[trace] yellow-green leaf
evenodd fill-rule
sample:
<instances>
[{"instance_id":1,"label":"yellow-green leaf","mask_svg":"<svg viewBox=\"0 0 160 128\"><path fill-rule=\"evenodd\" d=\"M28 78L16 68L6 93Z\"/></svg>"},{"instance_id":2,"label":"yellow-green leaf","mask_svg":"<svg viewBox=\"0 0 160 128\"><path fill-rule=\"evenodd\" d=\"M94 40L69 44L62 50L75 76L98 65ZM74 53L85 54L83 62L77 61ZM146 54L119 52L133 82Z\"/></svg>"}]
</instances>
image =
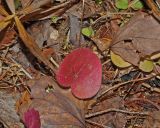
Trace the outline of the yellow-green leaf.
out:
<instances>
[{"instance_id":1,"label":"yellow-green leaf","mask_svg":"<svg viewBox=\"0 0 160 128\"><path fill-rule=\"evenodd\" d=\"M131 64L122 59L120 56L116 54L111 51L110 53L112 62L113 62L113 65L114 63L117 67L124 68L131 66Z\"/></svg>"},{"instance_id":2,"label":"yellow-green leaf","mask_svg":"<svg viewBox=\"0 0 160 128\"><path fill-rule=\"evenodd\" d=\"M130 6L135 10L137 10L142 9L144 5L143 5L142 1L138 0L135 0L131 3L134 3Z\"/></svg>"},{"instance_id":3,"label":"yellow-green leaf","mask_svg":"<svg viewBox=\"0 0 160 128\"><path fill-rule=\"evenodd\" d=\"M151 72L153 70L154 66L154 65L153 61L149 60L142 60L144 61L140 61L139 68L140 69L145 72Z\"/></svg>"},{"instance_id":4,"label":"yellow-green leaf","mask_svg":"<svg viewBox=\"0 0 160 128\"><path fill-rule=\"evenodd\" d=\"M88 37L90 37L94 35L94 29L93 31L92 27L84 27L86 28L82 28L82 34Z\"/></svg>"}]
</instances>

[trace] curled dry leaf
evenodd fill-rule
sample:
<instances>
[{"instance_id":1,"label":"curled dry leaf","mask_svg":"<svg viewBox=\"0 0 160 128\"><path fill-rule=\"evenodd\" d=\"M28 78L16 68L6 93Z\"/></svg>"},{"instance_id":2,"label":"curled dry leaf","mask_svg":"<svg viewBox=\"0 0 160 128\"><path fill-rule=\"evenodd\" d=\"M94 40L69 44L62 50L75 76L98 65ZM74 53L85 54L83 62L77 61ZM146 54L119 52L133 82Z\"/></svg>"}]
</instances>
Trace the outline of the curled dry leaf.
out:
<instances>
[{"instance_id":1,"label":"curled dry leaf","mask_svg":"<svg viewBox=\"0 0 160 128\"><path fill-rule=\"evenodd\" d=\"M72 52L67 56L65 58L61 64L56 76L57 80L62 87L71 87L72 93L77 97L81 99L84 99L93 97L97 93L100 88L101 84L102 72L102 67L101 63L99 59L90 49L84 48L81 48L77 49Z\"/></svg>"},{"instance_id":2,"label":"curled dry leaf","mask_svg":"<svg viewBox=\"0 0 160 128\"><path fill-rule=\"evenodd\" d=\"M111 50L123 58L123 59L132 64L138 66L139 63L141 58L145 58L147 56L151 56L153 53L160 52L160 35L159 37L160 31L160 26L159 22L150 15L145 13L141 13L136 13L125 26L120 29L115 36L111 48Z\"/></svg>"},{"instance_id":3,"label":"curled dry leaf","mask_svg":"<svg viewBox=\"0 0 160 128\"><path fill-rule=\"evenodd\" d=\"M83 114L81 110L77 108L75 104L64 95L62 94L58 88L58 87L51 77L42 77L39 79L34 79L27 83L29 84L31 91L31 95L32 101L27 104L25 103L24 105L23 102L19 108L19 112L21 119L25 119L23 118L26 117L26 112L28 113L27 116L28 117L33 114L35 118L32 120L37 119L38 119L38 113L32 110L33 108L37 111L39 112L40 120L41 124L41 128L54 128L52 127L59 128L66 128L70 127L81 128L85 126L85 123ZM53 86L53 90L48 93L47 94L46 89L48 85L51 86Z\"/></svg>"}]
</instances>

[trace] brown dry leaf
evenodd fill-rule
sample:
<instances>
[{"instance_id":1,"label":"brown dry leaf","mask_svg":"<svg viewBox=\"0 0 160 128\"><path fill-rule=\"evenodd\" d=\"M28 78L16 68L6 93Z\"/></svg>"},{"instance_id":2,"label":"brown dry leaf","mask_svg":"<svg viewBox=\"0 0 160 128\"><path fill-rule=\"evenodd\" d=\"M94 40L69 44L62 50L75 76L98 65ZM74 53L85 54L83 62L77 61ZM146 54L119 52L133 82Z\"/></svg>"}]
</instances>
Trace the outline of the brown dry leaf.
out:
<instances>
[{"instance_id":1,"label":"brown dry leaf","mask_svg":"<svg viewBox=\"0 0 160 128\"><path fill-rule=\"evenodd\" d=\"M77 108L73 102L72 102L65 96L61 93L60 93L57 85L54 85L53 80L52 81L51 77L43 77L41 78L34 81L35 80L33 80L29 82L31 86L31 96L33 99L31 103L27 105L24 106L24 104L19 110L19 114L20 112L21 119L23 119L24 112L30 108L34 108L34 109L39 111L41 122L42 128L53 128L51 127L60 128L77 127L77 128L84 127L85 121L84 122L84 117L81 110ZM52 92L48 93L45 91L45 89L48 85L53 85L53 87L54 89Z\"/></svg>"},{"instance_id":2,"label":"brown dry leaf","mask_svg":"<svg viewBox=\"0 0 160 128\"><path fill-rule=\"evenodd\" d=\"M106 23L106 24L101 26L96 32L96 34L92 39L100 50L102 51L106 50L111 46L112 40L114 33L116 33L118 31L119 27L115 21L111 21L110 23Z\"/></svg>"},{"instance_id":3,"label":"brown dry leaf","mask_svg":"<svg viewBox=\"0 0 160 128\"><path fill-rule=\"evenodd\" d=\"M18 29L19 33L20 36L24 43L34 56L35 56L40 60L51 69L52 69L53 73L54 72L55 74L56 70L49 60L44 55L41 50L36 43L26 31L21 22L16 15L15 19L16 25Z\"/></svg>"},{"instance_id":4,"label":"brown dry leaf","mask_svg":"<svg viewBox=\"0 0 160 128\"><path fill-rule=\"evenodd\" d=\"M160 124L160 111L154 111L154 112L150 114L151 115L147 117L144 122L143 128L159 128Z\"/></svg>"},{"instance_id":5,"label":"brown dry leaf","mask_svg":"<svg viewBox=\"0 0 160 128\"><path fill-rule=\"evenodd\" d=\"M7 30L4 34L5 35L1 35L0 40L0 49L2 49L11 45L15 42L11 41L15 38L16 34L15 30L11 29L13 30ZM4 33L0 33L2 34Z\"/></svg>"},{"instance_id":6,"label":"brown dry leaf","mask_svg":"<svg viewBox=\"0 0 160 128\"><path fill-rule=\"evenodd\" d=\"M40 1L36 1L34 2L29 6L24 9L20 12L18 13L22 14L26 14L22 17L21 21L25 21L42 20L50 18L53 16L57 16L62 14L69 8L78 2L80 1L78 0L67 1L63 3L56 6L53 6L51 5L51 1L49 0L42 0ZM52 6L50 6L47 8L46 8L42 8L46 6L47 7L48 3L49 4Z\"/></svg>"},{"instance_id":7,"label":"brown dry leaf","mask_svg":"<svg viewBox=\"0 0 160 128\"><path fill-rule=\"evenodd\" d=\"M44 48L46 49L42 49L44 50L42 51L44 55L45 57L46 55L46 58L50 59L53 54L55 53L53 48Z\"/></svg>"},{"instance_id":8,"label":"brown dry leaf","mask_svg":"<svg viewBox=\"0 0 160 128\"><path fill-rule=\"evenodd\" d=\"M109 38L103 38L93 37L92 39L96 44L101 51L103 51L109 48L109 47L111 43L111 39Z\"/></svg>"},{"instance_id":9,"label":"brown dry leaf","mask_svg":"<svg viewBox=\"0 0 160 128\"><path fill-rule=\"evenodd\" d=\"M56 28L55 30L55 28L51 26L51 22L50 21L46 21L47 20L43 21L39 21L29 27L27 30L32 37L38 45L41 50L44 47L48 47L56 45L58 41L59 34L57 30ZM55 37L52 37L53 36Z\"/></svg>"},{"instance_id":10,"label":"brown dry leaf","mask_svg":"<svg viewBox=\"0 0 160 128\"><path fill-rule=\"evenodd\" d=\"M21 105L28 105L31 101L31 99L29 98L31 98L29 93L26 91L22 93L21 97L16 103L16 108L17 112L20 108L21 107L23 106Z\"/></svg>"},{"instance_id":11,"label":"brown dry leaf","mask_svg":"<svg viewBox=\"0 0 160 128\"><path fill-rule=\"evenodd\" d=\"M143 58L152 54L160 51L160 30L160 26L159 22L150 15L145 13L144 13L140 12L142 13L136 13L125 26L120 29L117 34L116 34L111 47L111 50L122 57L123 59L132 64L137 66L141 58Z\"/></svg>"}]
</instances>

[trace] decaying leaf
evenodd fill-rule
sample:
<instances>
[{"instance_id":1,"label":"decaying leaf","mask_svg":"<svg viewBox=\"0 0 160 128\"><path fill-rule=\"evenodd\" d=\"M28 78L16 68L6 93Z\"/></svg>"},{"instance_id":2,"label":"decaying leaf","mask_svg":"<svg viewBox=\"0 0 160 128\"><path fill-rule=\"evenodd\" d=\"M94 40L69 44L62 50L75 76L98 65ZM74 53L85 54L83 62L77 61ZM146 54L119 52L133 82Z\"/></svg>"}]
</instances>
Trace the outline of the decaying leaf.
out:
<instances>
[{"instance_id":1,"label":"decaying leaf","mask_svg":"<svg viewBox=\"0 0 160 128\"><path fill-rule=\"evenodd\" d=\"M15 38L16 33L12 28L11 30L7 30L6 33L3 34L5 35L1 35L0 40L0 49L2 49L13 44L14 43L13 39ZM2 33L1 32L1 34L2 34Z\"/></svg>"},{"instance_id":2,"label":"decaying leaf","mask_svg":"<svg viewBox=\"0 0 160 128\"><path fill-rule=\"evenodd\" d=\"M61 64L56 76L57 80L62 87L71 87L72 93L77 97L81 99L84 99L93 97L97 93L100 88L101 84L102 71L102 67L101 63L99 59L90 49L84 48L81 48L77 49L72 52L67 56L65 58Z\"/></svg>"},{"instance_id":3,"label":"decaying leaf","mask_svg":"<svg viewBox=\"0 0 160 128\"><path fill-rule=\"evenodd\" d=\"M85 123L84 122L84 117L81 110L77 108L75 104L72 102L58 90L57 85L53 85L51 77L42 77L42 79L33 80L29 82L30 84L31 93L32 101L27 104L23 105L23 102L19 109L19 113L22 120L25 115L25 113L29 110L33 108L37 111L39 112L40 119L42 128L50 128L54 127L61 128L66 128L71 127L80 128L84 127ZM52 92L51 90L50 93L46 92L47 85L48 86L53 86Z\"/></svg>"},{"instance_id":4,"label":"decaying leaf","mask_svg":"<svg viewBox=\"0 0 160 128\"><path fill-rule=\"evenodd\" d=\"M32 53L34 55L45 64L51 69L55 72L56 70L49 60L44 55L41 50L35 42L31 37L26 31L21 22L18 18L19 17L15 17L16 26L17 26L20 36L24 43L29 49Z\"/></svg>"},{"instance_id":5,"label":"decaying leaf","mask_svg":"<svg viewBox=\"0 0 160 128\"><path fill-rule=\"evenodd\" d=\"M125 26L120 29L117 34L116 34L111 47L111 50L123 58L123 59L132 64L138 66L140 59L145 57L147 56L151 56L153 53L160 52L160 35L159 37L160 31L160 26L159 22L150 15L145 13L141 13L136 13Z\"/></svg>"}]
</instances>

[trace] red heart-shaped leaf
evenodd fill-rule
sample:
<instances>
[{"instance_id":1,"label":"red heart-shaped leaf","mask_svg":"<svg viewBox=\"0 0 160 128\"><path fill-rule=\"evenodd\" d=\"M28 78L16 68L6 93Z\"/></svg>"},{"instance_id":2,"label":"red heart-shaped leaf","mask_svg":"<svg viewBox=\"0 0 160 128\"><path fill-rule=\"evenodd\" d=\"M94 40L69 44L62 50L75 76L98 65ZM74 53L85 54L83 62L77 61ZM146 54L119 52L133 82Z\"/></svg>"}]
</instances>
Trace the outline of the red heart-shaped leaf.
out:
<instances>
[{"instance_id":1,"label":"red heart-shaped leaf","mask_svg":"<svg viewBox=\"0 0 160 128\"><path fill-rule=\"evenodd\" d=\"M65 57L65 58L62 62L56 76L56 78L60 85L64 87L69 87L71 86L72 93L77 97L81 99L91 98L92 97L97 93L100 88L101 84L102 72L102 67L101 63L99 59L90 49L86 48L80 48L75 50Z\"/></svg>"},{"instance_id":2,"label":"red heart-shaped leaf","mask_svg":"<svg viewBox=\"0 0 160 128\"><path fill-rule=\"evenodd\" d=\"M40 128L41 123L40 122L40 116L38 111L36 111L33 107L32 109L26 110L28 111L24 113L24 122L27 128Z\"/></svg>"}]
</instances>

